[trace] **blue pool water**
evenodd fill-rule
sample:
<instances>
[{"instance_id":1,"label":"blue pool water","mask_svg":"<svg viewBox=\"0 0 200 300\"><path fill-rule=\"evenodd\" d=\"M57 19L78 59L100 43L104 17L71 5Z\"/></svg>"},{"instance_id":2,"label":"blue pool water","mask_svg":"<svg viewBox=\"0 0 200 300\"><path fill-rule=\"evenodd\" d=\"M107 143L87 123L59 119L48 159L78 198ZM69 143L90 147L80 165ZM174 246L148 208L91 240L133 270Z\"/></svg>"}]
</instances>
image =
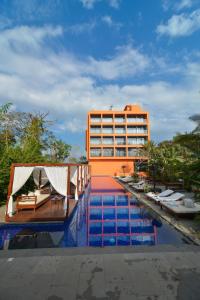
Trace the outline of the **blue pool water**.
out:
<instances>
[{"instance_id":1,"label":"blue pool water","mask_svg":"<svg viewBox=\"0 0 200 300\"><path fill-rule=\"evenodd\" d=\"M73 247L90 246L99 247L110 246L131 245L129 246L145 245L152 246L158 244L172 244L179 245L187 242L182 235L170 226L159 219L157 215L153 215L135 198L128 194L119 192L108 193L103 191L97 193L92 193L89 186L85 194L80 198L76 207L72 215L67 221L59 223L46 223L8 224L0 225L0 249L42 248L59 247ZM28 234L23 235L24 229L28 230Z\"/></svg>"}]
</instances>

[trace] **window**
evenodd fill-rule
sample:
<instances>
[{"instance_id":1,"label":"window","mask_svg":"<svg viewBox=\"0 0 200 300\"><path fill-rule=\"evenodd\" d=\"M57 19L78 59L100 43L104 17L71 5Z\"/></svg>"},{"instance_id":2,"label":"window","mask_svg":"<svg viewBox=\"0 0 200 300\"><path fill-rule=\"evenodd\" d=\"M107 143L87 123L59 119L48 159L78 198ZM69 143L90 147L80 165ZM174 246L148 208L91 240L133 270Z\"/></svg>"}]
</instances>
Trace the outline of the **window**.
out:
<instances>
[{"instance_id":1,"label":"window","mask_svg":"<svg viewBox=\"0 0 200 300\"><path fill-rule=\"evenodd\" d=\"M144 115L128 115L127 118L127 122L130 123L141 123L139 122L143 123L147 120L146 119Z\"/></svg>"},{"instance_id":2,"label":"window","mask_svg":"<svg viewBox=\"0 0 200 300\"><path fill-rule=\"evenodd\" d=\"M126 142L125 137L116 137L115 139L115 143L118 145L125 145Z\"/></svg>"},{"instance_id":3,"label":"window","mask_svg":"<svg viewBox=\"0 0 200 300\"><path fill-rule=\"evenodd\" d=\"M114 152L113 148L104 148L103 151L103 156L112 157L114 156Z\"/></svg>"},{"instance_id":4,"label":"window","mask_svg":"<svg viewBox=\"0 0 200 300\"><path fill-rule=\"evenodd\" d=\"M113 116L111 115L103 115L102 122L112 122L113 120Z\"/></svg>"},{"instance_id":5,"label":"window","mask_svg":"<svg viewBox=\"0 0 200 300\"><path fill-rule=\"evenodd\" d=\"M101 155L101 149L99 148L91 148L90 151L90 156L93 157L100 157Z\"/></svg>"},{"instance_id":6,"label":"window","mask_svg":"<svg viewBox=\"0 0 200 300\"><path fill-rule=\"evenodd\" d=\"M101 115L91 115L91 122L101 122Z\"/></svg>"},{"instance_id":7,"label":"window","mask_svg":"<svg viewBox=\"0 0 200 300\"><path fill-rule=\"evenodd\" d=\"M129 148L128 151L128 156L134 156L132 157L140 156L140 150L136 148Z\"/></svg>"},{"instance_id":8,"label":"window","mask_svg":"<svg viewBox=\"0 0 200 300\"><path fill-rule=\"evenodd\" d=\"M105 144L108 145L106 144L112 145L113 143L113 137L103 137L103 144Z\"/></svg>"},{"instance_id":9,"label":"window","mask_svg":"<svg viewBox=\"0 0 200 300\"><path fill-rule=\"evenodd\" d=\"M91 137L90 140L90 144L97 145L101 144L101 138L99 137Z\"/></svg>"},{"instance_id":10,"label":"window","mask_svg":"<svg viewBox=\"0 0 200 300\"><path fill-rule=\"evenodd\" d=\"M113 127L111 126L103 126L102 131L102 133L108 134L112 134L113 132Z\"/></svg>"},{"instance_id":11,"label":"window","mask_svg":"<svg viewBox=\"0 0 200 300\"><path fill-rule=\"evenodd\" d=\"M128 144L131 145L137 145L135 144L139 145L143 145L145 142L145 138L141 137L136 137L138 138L134 137L128 137Z\"/></svg>"},{"instance_id":12,"label":"window","mask_svg":"<svg viewBox=\"0 0 200 300\"><path fill-rule=\"evenodd\" d=\"M147 129L146 126L133 126L129 125L128 127L127 125L127 133L138 134L138 133L145 134L147 133Z\"/></svg>"},{"instance_id":13,"label":"window","mask_svg":"<svg viewBox=\"0 0 200 300\"><path fill-rule=\"evenodd\" d=\"M125 127L126 126L115 126L115 133L120 134L124 134L126 132Z\"/></svg>"},{"instance_id":14,"label":"window","mask_svg":"<svg viewBox=\"0 0 200 300\"><path fill-rule=\"evenodd\" d=\"M101 133L101 127L99 126L91 126L90 131L92 133Z\"/></svg>"},{"instance_id":15,"label":"window","mask_svg":"<svg viewBox=\"0 0 200 300\"><path fill-rule=\"evenodd\" d=\"M125 122L125 118L124 115L115 115L115 122L117 123L121 123Z\"/></svg>"},{"instance_id":16,"label":"window","mask_svg":"<svg viewBox=\"0 0 200 300\"><path fill-rule=\"evenodd\" d=\"M121 157L127 156L126 155L126 149L124 148L116 148L116 156Z\"/></svg>"}]
</instances>

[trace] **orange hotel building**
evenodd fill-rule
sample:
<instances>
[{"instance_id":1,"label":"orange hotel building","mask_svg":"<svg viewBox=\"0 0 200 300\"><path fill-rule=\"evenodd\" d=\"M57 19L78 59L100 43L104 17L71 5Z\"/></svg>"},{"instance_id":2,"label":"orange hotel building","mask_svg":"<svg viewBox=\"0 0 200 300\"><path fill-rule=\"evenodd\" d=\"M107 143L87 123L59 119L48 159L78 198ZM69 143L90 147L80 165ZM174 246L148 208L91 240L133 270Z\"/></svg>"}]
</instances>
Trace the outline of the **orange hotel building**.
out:
<instances>
[{"instance_id":1,"label":"orange hotel building","mask_svg":"<svg viewBox=\"0 0 200 300\"><path fill-rule=\"evenodd\" d=\"M96 110L88 112L86 136L86 149L88 162L91 167L91 175L108 175L115 176L132 175L134 172L135 161L141 161L145 160L145 157L141 157L138 150L148 141L150 140L149 113L145 111L143 111L139 105L126 105L123 111L106 110L104 111Z\"/></svg>"}]
</instances>

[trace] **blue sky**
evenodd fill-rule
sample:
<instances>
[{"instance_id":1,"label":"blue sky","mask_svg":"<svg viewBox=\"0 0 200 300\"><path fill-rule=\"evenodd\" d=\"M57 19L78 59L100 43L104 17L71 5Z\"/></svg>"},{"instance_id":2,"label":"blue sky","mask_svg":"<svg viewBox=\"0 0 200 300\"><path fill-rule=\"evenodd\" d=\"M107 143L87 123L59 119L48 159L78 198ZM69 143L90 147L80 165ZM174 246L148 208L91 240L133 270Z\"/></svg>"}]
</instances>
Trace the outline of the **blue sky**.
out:
<instances>
[{"instance_id":1,"label":"blue sky","mask_svg":"<svg viewBox=\"0 0 200 300\"><path fill-rule=\"evenodd\" d=\"M10 100L14 105L14 109L25 111L49 111L51 119L58 120L58 124L54 129L57 135L74 146L75 154L84 151L84 132L86 124L86 112L91 109L108 109L111 104L117 109L121 109L128 103L140 103L142 107L150 112L151 124L151 136L153 140L158 141L171 138L176 132L185 132L193 129L195 124L188 120L189 116L200 111L200 4L198 0L51 0L0 0L0 105Z\"/></svg>"}]
</instances>

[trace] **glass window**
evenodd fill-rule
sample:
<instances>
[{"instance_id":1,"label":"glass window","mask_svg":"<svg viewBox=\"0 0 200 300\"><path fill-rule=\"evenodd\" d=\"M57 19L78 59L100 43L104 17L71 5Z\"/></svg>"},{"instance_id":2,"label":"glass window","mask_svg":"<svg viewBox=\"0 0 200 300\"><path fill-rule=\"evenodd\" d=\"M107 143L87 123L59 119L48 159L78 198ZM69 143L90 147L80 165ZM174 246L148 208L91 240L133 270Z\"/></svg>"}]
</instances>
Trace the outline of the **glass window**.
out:
<instances>
[{"instance_id":1,"label":"glass window","mask_svg":"<svg viewBox=\"0 0 200 300\"><path fill-rule=\"evenodd\" d=\"M99 126L91 126L90 131L92 133L101 133L101 127Z\"/></svg>"},{"instance_id":2,"label":"glass window","mask_svg":"<svg viewBox=\"0 0 200 300\"><path fill-rule=\"evenodd\" d=\"M108 134L112 134L113 132L113 127L111 126L103 126L102 131L102 133Z\"/></svg>"},{"instance_id":3,"label":"glass window","mask_svg":"<svg viewBox=\"0 0 200 300\"><path fill-rule=\"evenodd\" d=\"M125 118L124 115L115 115L115 122L117 123L121 123L125 122Z\"/></svg>"},{"instance_id":4,"label":"glass window","mask_svg":"<svg viewBox=\"0 0 200 300\"><path fill-rule=\"evenodd\" d=\"M102 120L102 122L112 122L113 120L113 116L111 115L103 115Z\"/></svg>"},{"instance_id":5,"label":"glass window","mask_svg":"<svg viewBox=\"0 0 200 300\"><path fill-rule=\"evenodd\" d=\"M128 151L128 156L135 156L133 157L137 156L140 156L140 150L136 148L129 148Z\"/></svg>"},{"instance_id":6,"label":"glass window","mask_svg":"<svg viewBox=\"0 0 200 300\"><path fill-rule=\"evenodd\" d=\"M120 133L124 134L126 132L125 127L126 126L115 126L115 133L119 134L117 133L121 134Z\"/></svg>"},{"instance_id":7,"label":"glass window","mask_svg":"<svg viewBox=\"0 0 200 300\"><path fill-rule=\"evenodd\" d=\"M128 137L128 144L131 145L144 145L144 144L146 140L144 137Z\"/></svg>"},{"instance_id":8,"label":"glass window","mask_svg":"<svg viewBox=\"0 0 200 300\"><path fill-rule=\"evenodd\" d=\"M127 156L126 155L126 149L124 148L116 148L116 156L121 157Z\"/></svg>"},{"instance_id":9,"label":"glass window","mask_svg":"<svg viewBox=\"0 0 200 300\"><path fill-rule=\"evenodd\" d=\"M98 145L101 144L101 138L99 137L90 137L90 144L94 145Z\"/></svg>"},{"instance_id":10,"label":"glass window","mask_svg":"<svg viewBox=\"0 0 200 300\"><path fill-rule=\"evenodd\" d=\"M103 144L105 144L108 145L106 144L112 145L113 143L113 137L103 137Z\"/></svg>"},{"instance_id":11,"label":"glass window","mask_svg":"<svg viewBox=\"0 0 200 300\"><path fill-rule=\"evenodd\" d=\"M112 157L114 156L114 152L113 148L104 148L103 151L103 156Z\"/></svg>"},{"instance_id":12,"label":"glass window","mask_svg":"<svg viewBox=\"0 0 200 300\"><path fill-rule=\"evenodd\" d=\"M101 115L91 115L91 122L101 122Z\"/></svg>"},{"instance_id":13,"label":"glass window","mask_svg":"<svg viewBox=\"0 0 200 300\"><path fill-rule=\"evenodd\" d=\"M127 133L134 133L138 134L139 133L143 134L147 133L147 130L146 126L129 126L131 125L127 126Z\"/></svg>"},{"instance_id":14,"label":"glass window","mask_svg":"<svg viewBox=\"0 0 200 300\"><path fill-rule=\"evenodd\" d=\"M91 148L90 151L90 156L93 157L97 157L101 156L101 149L97 148Z\"/></svg>"},{"instance_id":15,"label":"glass window","mask_svg":"<svg viewBox=\"0 0 200 300\"><path fill-rule=\"evenodd\" d=\"M126 142L125 137L116 137L115 139L115 143L118 145L125 145Z\"/></svg>"}]
</instances>

